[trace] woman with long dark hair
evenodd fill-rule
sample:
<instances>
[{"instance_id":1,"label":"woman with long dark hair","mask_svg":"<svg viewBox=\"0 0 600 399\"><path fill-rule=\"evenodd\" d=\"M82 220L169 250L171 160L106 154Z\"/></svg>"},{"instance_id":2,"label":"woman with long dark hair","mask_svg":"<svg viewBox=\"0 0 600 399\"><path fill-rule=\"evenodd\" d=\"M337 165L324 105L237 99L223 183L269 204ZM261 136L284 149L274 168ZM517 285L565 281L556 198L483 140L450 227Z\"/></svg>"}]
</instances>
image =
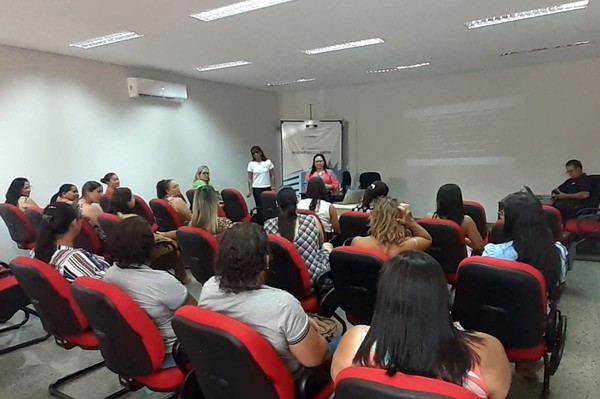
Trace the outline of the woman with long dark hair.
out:
<instances>
[{"instance_id":1,"label":"woman with long dark hair","mask_svg":"<svg viewBox=\"0 0 600 399\"><path fill-rule=\"evenodd\" d=\"M326 189L330 193L336 193L339 189L339 183L337 177L333 171L329 167L326 161L325 156L321 153L319 153L314 155L310 173L306 175L306 180L307 182L314 178L318 178L322 179Z\"/></svg>"},{"instance_id":2,"label":"woman with long dark hair","mask_svg":"<svg viewBox=\"0 0 600 399\"><path fill-rule=\"evenodd\" d=\"M248 189L247 198L253 196L255 201L256 206L259 210L261 207L261 196L262 192L275 189L274 166L271 160L266 157L260 146L253 146L251 149L252 160L248 163L247 172L248 172L247 179Z\"/></svg>"},{"instance_id":3,"label":"woman with long dark hair","mask_svg":"<svg viewBox=\"0 0 600 399\"><path fill-rule=\"evenodd\" d=\"M363 196L360 204L353 208L352 211L361 212L371 213L374 209L375 203L378 199L388 196L389 190L387 184L381 181L375 181L366 188L363 194Z\"/></svg>"},{"instance_id":4,"label":"woman with long dark hair","mask_svg":"<svg viewBox=\"0 0 600 399\"><path fill-rule=\"evenodd\" d=\"M482 333L461 331L454 327L449 309L450 305L445 276L439 264L428 254L418 251L407 251L387 261L380 272L373 318L370 326L360 325L351 328L343 337L334 355L331 370L333 380L342 369L354 365L386 369L388 376L401 373L439 379L462 386L482 398L499 399L506 398L511 384L511 371L503 346L496 338Z\"/></svg>"},{"instance_id":5,"label":"woman with long dark hair","mask_svg":"<svg viewBox=\"0 0 600 399\"><path fill-rule=\"evenodd\" d=\"M297 205L297 209L309 210L315 212L319 218L323 226L323 228L329 239L335 234L340 234L340 229L339 222L336 208L331 203L327 201L328 195L324 181L318 177L314 177L309 180L306 193L306 198L299 201Z\"/></svg>"},{"instance_id":6,"label":"woman with long dark hair","mask_svg":"<svg viewBox=\"0 0 600 399\"><path fill-rule=\"evenodd\" d=\"M76 186L72 184L64 184L60 186L60 187L58 192L51 197L50 202L51 203L57 202L61 202L66 203L70 205L74 204L78 200L79 196L78 190Z\"/></svg>"},{"instance_id":7,"label":"woman with long dark hair","mask_svg":"<svg viewBox=\"0 0 600 399\"><path fill-rule=\"evenodd\" d=\"M277 202L281 210L281 215L277 217L265 221L264 228L267 234L274 234L279 235L289 240L295 245L307 266L313 285L319 276L330 269L329 260L329 255L333 248L332 244L324 242L324 233L321 229L317 219L313 215L299 214L296 212L297 206L297 199L295 191L290 187L282 187L277 194Z\"/></svg>"},{"instance_id":8,"label":"woman with long dark hair","mask_svg":"<svg viewBox=\"0 0 600 399\"><path fill-rule=\"evenodd\" d=\"M80 248L74 248L74 241L81 228L81 220L75 207L65 203L53 203L46 207L36 235L35 250L35 258L39 259L54 266L68 281L73 281L76 277L87 276L95 278L103 278L105 271L111 266L101 257L90 253Z\"/></svg>"},{"instance_id":9,"label":"woman with long dark hair","mask_svg":"<svg viewBox=\"0 0 600 399\"><path fill-rule=\"evenodd\" d=\"M23 211L30 207L38 207L37 203L30 197L31 193L31 185L28 179L21 177L16 177L11 183L6 193L6 198L5 202L12 205L16 206Z\"/></svg>"},{"instance_id":10,"label":"woman with long dark hair","mask_svg":"<svg viewBox=\"0 0 600 399\"><path fill-rule=\"evenodd\" d=\"M106 191L105 191L104 195L108 197L111 197L115 190L120 187L120 180L116 173L112 172L108 172L104 177L100 179L100 182L107 185Z\"/></svg>"},{"instance_id":11,"label":"woman with long dark hair","mask_svg":"<svg viewBox=\"0 0 600 399\"><path fill-rule=\"evenodd\" d=\"M174 179L163 179L158 182L156 186L157 198L165 200L172 206L179 216L183 224L187 224L191 220L192 214L185 200L182 198L179 184Z\"/></svg>"},{"instance_id":12,"label":"woman with long dark hair","mask_svg":"<svg viewBox=\"0 0 600 399\"><path fill-rule=\"evenodd\" d=\"M436 212L427 214L426 219L434 219L438 218L452 221L459 225L465 237L466 244L471 248L473 253L479 254L483 251L484 243L476 224L469 215L465 215L463 201L462 192L459 186L455 184L449 183L441 186L438 191L436 197Z\"/></svg>"}]
</instances>

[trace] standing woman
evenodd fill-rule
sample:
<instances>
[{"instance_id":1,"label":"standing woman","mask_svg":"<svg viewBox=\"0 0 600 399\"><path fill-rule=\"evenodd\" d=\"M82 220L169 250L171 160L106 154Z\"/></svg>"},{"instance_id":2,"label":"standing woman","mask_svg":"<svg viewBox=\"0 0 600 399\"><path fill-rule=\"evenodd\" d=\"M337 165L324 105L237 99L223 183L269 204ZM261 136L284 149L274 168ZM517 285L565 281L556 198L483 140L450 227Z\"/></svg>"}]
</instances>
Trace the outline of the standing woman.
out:
<instances>
[{"instance_id":1,"label":"standing woman","mask_svg":"<svg viewBox=\"0 0 600 399\"><path fill-rule=\"evenodd\" d=\"M336 175L328 166L324 156L321 152L313 156L313 161L310 173L306 177L307 183L311 179L315 177L321 178L325 185L326 190L332 193L336 193L339 189L339 183Z\"/></svg>"},{"instance_id":2,"label":"standing woman","mask_svg":"<svg viewBox=\"0 0 600 399\"><path fill-rule=\"evenodd\" d=\"M275 189L274 171L273 173L274 166L270 159L267 159L262 150L259 146L253 146L251 149L252 159L249 163L247 168L248 176L248 190L247 197L254 196L256 207L260 209L261 205L261 196L262 192Z\"/></svg>"},{"instance_id":3,"label":"standing woman","mask_svg":"<svg viewBox=\"0 0 600 399\"><path fill-rule=\"evenodd\" d=\"M6 203L11 204L18 207L22 211L30 207L38 207L37 203L32 199L30 198L31 190L31 185L27 178L22 177L18 177L13 180L10 185L6 193Z\"/></svg>"},{"instance_id":4,"label":"standing woman","mask_svg":"<svg viewBox=\"0 0 600 399\"><path fill-rule=\"evenodd\" d=\"M120 181L118 176L113 172L108 172L104 177L100 179L100 182L106 184L107 186L106 190L104 194L106 196L110 197L116 189L120 187Z\"/></svg>"}]
</instances>

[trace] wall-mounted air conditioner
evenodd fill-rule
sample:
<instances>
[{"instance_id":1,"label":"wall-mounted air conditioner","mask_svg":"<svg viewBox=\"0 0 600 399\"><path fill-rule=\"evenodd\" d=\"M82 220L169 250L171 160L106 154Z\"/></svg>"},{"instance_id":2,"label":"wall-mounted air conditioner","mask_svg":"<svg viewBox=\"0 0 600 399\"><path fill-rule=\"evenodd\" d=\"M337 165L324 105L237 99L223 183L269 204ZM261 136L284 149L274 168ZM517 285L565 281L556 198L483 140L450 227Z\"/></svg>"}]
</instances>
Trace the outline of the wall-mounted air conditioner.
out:
<instances>
[{"instance_id":1,"label":"wall-mounted air conditioner","mask_svg":"<svg viewBox=\"0 0 600 399\"><path fill-rule=\"evenodd\" d=\"M148 79L136 77L129 77L127 80L129 98L146 98L159 99L177 102L184 102L187 98L187 87L183 84L164 82Z\"/></svg>"}]
</instances>

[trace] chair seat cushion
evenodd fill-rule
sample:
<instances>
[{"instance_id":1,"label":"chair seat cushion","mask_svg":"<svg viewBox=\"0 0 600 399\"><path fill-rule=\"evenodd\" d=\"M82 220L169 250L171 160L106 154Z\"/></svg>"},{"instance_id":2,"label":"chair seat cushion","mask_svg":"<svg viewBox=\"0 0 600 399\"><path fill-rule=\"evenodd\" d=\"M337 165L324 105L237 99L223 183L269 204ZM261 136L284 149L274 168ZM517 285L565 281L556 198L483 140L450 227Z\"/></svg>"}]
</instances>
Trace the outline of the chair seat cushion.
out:
<instances>
[{"instance_id":1,"label":"chair seat cushion","mask_svg":"<svg viewBox=\"0 0 600 399\"><path fill-rule=\"evenodd\" d=\"M506 354L510 362L527 362L536 361L543 357L546 351L545 341L541 341L538 345L530 348L505 348Z\"/></svg>"},{"instance_id":2,"label":"chair seat cushion","mask_svg":"<svg viewBox=\"0 0 600 399\"><path fill-rule=\"evenodd\" d=\"M170 368L158 370L147 376L134 378L135 381L140 383L157 392L169 392L176 391L183 381L185 376L181 370L177 367L172 367Z\"/></svg>"},{"instance_id":3,"label":"chair seat cushion","mask_svg":"<svg viewBox=\"0 0 600 399\"><path fill-rule=\"evenodd\" d=\"M301 305L304 311L313 313L316 312L319 304L316 295L311 295L301 299Z\"/></svg>"},{"instance_id":4,"label":"chair seat cushion","mask_svg":"<svg viewBox=\"0 0 600 399\"><path fill-rule=\"evenodd\" d=\"M92 330L89 329L76 336L63 337L66 342L67 349L77 346L83 349L92 350L99 349L99 344L97 339Z\"/></svg>"},{"instance_id":5,"label":"chair seat cushion","mask_svg":"<svg viewBox=\"0 0 600 399\"><path fill-rule=\"evenodd\" d=\"M600 234L600 222L591 220L579 220L573 219L567 221L565 225L565 229L569 232L573 234L580 235L587 235Z\"/></svg>"}]
</instances>

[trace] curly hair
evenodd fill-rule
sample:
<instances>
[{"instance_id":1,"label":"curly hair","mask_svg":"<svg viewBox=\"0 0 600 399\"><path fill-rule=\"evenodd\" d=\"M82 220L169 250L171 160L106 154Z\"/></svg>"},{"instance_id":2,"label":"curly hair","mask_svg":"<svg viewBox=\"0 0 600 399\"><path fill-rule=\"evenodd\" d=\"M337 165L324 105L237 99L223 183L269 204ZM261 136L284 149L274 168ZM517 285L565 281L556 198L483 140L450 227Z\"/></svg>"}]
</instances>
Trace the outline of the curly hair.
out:
<instances>
[{"instance_id":1,"label":"curly hair","mask_svg":"<svg viewBox=\"0 0 600 399\"><path fill-rule=\"evenodd\" d=\"M220 241L215 267L220 289L229 293L239 293L260 288L264 281L264 273L268 268L267 257L269 253L267 236L261 227L253 223L243 223L234 226L223 234Z\"/></svg>"},{"instance_id":2,"label":"curly hair","mask_svg":"<svg viewBox=\"0 0 600 399\"><path fill-rule=\"evenodd\" d=\"M395 245L402 244L408 238L412 237L412 232L398 221L404 216L399 208L399 202L395 199L385 197L378 200L373 211L370 216L369 227L369 235L378 240L381 244L386 245L390 244Z\"/></svg>"},{"instance_id":3,"label":"curly hair","mask_svg":"<svg viewBox=\"0 0 600 399\"><path fill-rule=\"evenodd\" d=\"M108 237L107 247L109 253L115 261L117 265L122 268L134 267L146 264L150 261L152 250L154 246L154 236L148 222L143 218L139 216L133 216L122 220L116 224Z\"/></svg>"}]
</instances>

